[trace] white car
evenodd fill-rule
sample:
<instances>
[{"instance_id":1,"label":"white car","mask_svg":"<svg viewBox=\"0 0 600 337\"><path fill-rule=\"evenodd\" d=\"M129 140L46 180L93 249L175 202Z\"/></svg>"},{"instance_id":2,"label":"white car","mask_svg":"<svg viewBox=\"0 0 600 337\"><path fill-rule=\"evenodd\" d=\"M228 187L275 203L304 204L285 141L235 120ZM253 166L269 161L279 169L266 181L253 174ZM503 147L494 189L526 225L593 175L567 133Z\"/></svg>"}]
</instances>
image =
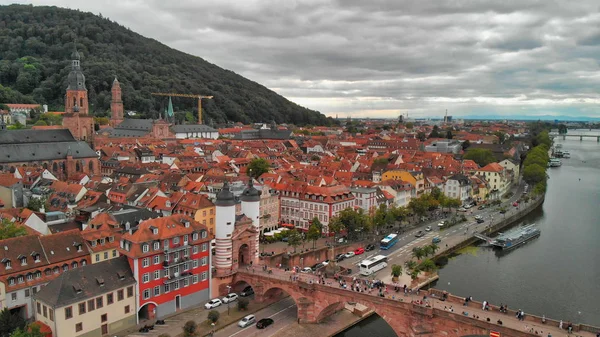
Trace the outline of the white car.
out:
<instances>
[{"instance_id":1,"label":"white car","mask_svg":"<svg viewBox=\"0 0 600 337\"><path fill-rule=\"evenodd\" d=\"M425 231L429 232L430 230L431 232L432 228L431 226L427 226L425 229Z\"/></svg>"},{"instance_id":2,"label":"white car","mask_svg":"<svg viewBox=\"0 0 600 337\"><path fill-rule=\"evenodd\" d=\"M218 299L213 299L206 303L205 305L205 309L210 309L215 308L221 305L222 303L221 299L216 298Z\"/></svg>"},{"instance_id":3,"label":"white car","mask_svg":"<svg viewBox=\"0 0 600 337\"><path fill-rule=\"evenodd\" d=\"M475 220L479 220L484 218L480 215L476 215L474 218Z\"/></svg>"},{"instance_id":4,"label":"white car","mask_svg":"<svg viewBox=\"0 0 600 337\"><path fill-rule=\"evenodd\" d=\"M238 295L235 293L231 293L223 297L222 301L223 303L227 303L235 301L238 299Z\"/></svg>"},{"instance_id":5,"label":"white car","mask_svg":"<svg viewBox=\"0 0 600 337\"><path fill-rule=\"evenodd\" d=\"M442 227L445 226L445 222L443 221L439 223L438 222L438 227Z\"/></svg>"},{"instance_id":6,"label":"white car","mask_svg":"<svg viewBox=\"0 0 600 337\"><path fill-rule=\"evenodd\" d=\"M330 260L326 260L320 263L323 264L325 266L327 266L329 264Z\"/></svg>"},{"instance_id":7,"label":"white car","mask_svg":"<svg viewBox=\"0 0 600 337\"><path fill-rule=\"evenodd\" d=\"M309 267L304 267L301 271L301 273L311 273L314 271Z\"/></svg>"},{"instance_id":8,"label":"white car","mask_svg":"<svg viewBox=\"0 0 600 337\"><path fill-rule=\"evenodd\" d=\"M242 328L244 328L255 323L256 320L254 315L247 315L238 322L238 326Z\"/></svg>"},{"instance_id":9,"label":"white car","mask_svg":"<svg viewBox=\"0 0 600 337\"><path fill-rule=\"evenodd\" d=\"M355 253L351 251L349 252L348 252L345 254L343 255L347 258L350 258L356 255L355 254Z\"/></svg>"}]
</instances>

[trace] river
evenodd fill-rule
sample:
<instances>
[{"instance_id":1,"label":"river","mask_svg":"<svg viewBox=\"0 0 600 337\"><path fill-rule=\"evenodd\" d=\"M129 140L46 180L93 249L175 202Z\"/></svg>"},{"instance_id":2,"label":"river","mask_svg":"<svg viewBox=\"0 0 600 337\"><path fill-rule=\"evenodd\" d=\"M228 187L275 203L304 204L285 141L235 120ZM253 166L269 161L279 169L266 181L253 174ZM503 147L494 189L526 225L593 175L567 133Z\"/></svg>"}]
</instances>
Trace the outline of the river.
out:
<instances>
[{"instance_id":1,"label":"river","mask_svg":"<svg viewBox=\"0 0 600 337\"><path fill-rule=\"evenodd\" d=\"M600 326L600 212L600 145L595 138L580 139L556 137L555 143L563 144L562 150L569 150L571 159L562 159L562 167L548 169L549 180L545 203L515 226L534 223L542 230L541 236L510 252L501 254L486 247L471 247L462 254L452 258L446 266L439 270L440 278L434 286L459 296L473 296L474 300L508 304L510 309L521 309L526 313L541 315L551 318ZM365 337L369 336L392 337L396 335L382 318L375 315L336 335L336 337ZM588 133L600 135L600 132L569 130L572 134Z\"/></svg>"}]
</instances>

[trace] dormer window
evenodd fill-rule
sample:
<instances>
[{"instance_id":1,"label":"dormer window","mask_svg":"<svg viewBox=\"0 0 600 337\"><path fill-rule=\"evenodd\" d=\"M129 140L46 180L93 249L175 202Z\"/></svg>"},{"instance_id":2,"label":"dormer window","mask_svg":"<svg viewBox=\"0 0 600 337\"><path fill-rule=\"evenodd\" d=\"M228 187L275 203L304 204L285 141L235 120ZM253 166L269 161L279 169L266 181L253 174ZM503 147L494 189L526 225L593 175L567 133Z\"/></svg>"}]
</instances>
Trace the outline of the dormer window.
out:
<instances>
[{"instance_id":1,"label":"dormer window","mask_svg":"<svg viewBox=\"0 0 600 337\"><path fill-rule=\"evenodd\" d=\"M108 241L112 243L114 240L114 236L110 236L109 238L108 236Z\"/></svg>"},{"instance_id":2,"label":"dormer window","mask_svg":"<svg viewBox=\"0 0 600 337\"><path fill-rule=\"evenodd\" d=\"M91 246L94 247L96 246L96 241L91 241Z\"/></svg>"},{"instance_id":3,"label":"dormer window","mask_svg":"<svg viewBox=\"0 0 600 337\"><path fill-rule=\"evenodd\" d=\"M104 286L104 282L105 283L103 278L100 277L96 278L96 279L98 283L101 287Z\"/></svg>"},{"instance_id":4,"label":"dormer window","mask_svg":"<svg viewBox=\"0 0 600 337\"><path fill-rule=\"evenodd\" d=\"M102 237L99 241L102 246L105 242L105 239L103 238Z\"/></svg>"},{"instance_id":5,"label":"dormer window","mask_svg":"<svg viewBox=\"0 0 600 337\"><path fill-rule=\"evenodd\" d=\"M154 242L154 250L159 250L160 248L160 242Z\"/></svg>"},{"instance_id":6,"label":"dormer window","mask_svg":"<svg viewBox=\"0 0 600 337\"><path fill-rule=\"evenodd\" d=\"M156 235L158 234L158 228L153 226L150 226L149 228L155 236Z\"/></svg>"},{"instance_id":7,"label":"dormer window","mask_svg":"<svg viewBox=\"0 0 600 337\"><path fill-rule=\"evenodd\" d=\"M21 265L27 265L27 258L23 256L24 257L21 257L19 258Z\"/></svg>"},{"instance_id":8,"label":"dormer window","mask_svg":"<svg viewBox=\"0 0 600 337\"><path fill-rule=\"evenodd\" d=\"M207 231L203 230L201 232L202 238L207 238Z\"/></svg>"},{"instance_id":9,"label":"dormer window","mask_svg":"<svg viewBox=\"0 0 600 337\"><path fill-rule=\"evenodd\" d=\"M193 233L192 238L194 240L198 240L198 233Z\"/></svg>"},{"instance_id":10,"label":"dormer window","mask_svg":"<svg viewBox=\"0 0 600 337\"><path fill-rule=\"evenodd\" d=\"M78 294L82 293L82 288L78 283L74 283L73 286L73 290Z\"/></svg>"},{"instance_id":11,"label":"dormer window","mask_svg":"<svg viewBox=\"0 0 600 337\"><path fill-rule=\"evenodd\" d=\"M2 264L3 262L5 266L5 269L11 269L11 261L9 259L5 258L2 260Z\"/></svg>"},{"instance_id":12,"label":"dormer window","mask_svg":"<svg viewBox=\"0 0 600 337\"><path fill-rule=\"evenodd\" d=\"M185 227L185 228L189 228L190 226L190 222L186 220L186 221L183 222Z\"/></svg>"}]
</instances>

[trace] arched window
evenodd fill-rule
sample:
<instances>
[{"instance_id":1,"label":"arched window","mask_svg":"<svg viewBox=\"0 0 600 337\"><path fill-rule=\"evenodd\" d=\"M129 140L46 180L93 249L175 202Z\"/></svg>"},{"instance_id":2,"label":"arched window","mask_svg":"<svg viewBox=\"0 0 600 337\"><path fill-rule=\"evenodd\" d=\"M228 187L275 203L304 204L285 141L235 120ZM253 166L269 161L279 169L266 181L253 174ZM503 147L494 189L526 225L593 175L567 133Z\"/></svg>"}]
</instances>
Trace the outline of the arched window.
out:
<instances>
[{"instance_id":1,"label":"arched window","mask_svg":"<svg viewBox=\"0 0 600 337\"><path fill-rule=\"evenodd\" d=\"M44 169L48 169L48 163L46 162L44 162L42 166L43 166Z\"/></svg>"},{"instance_id":2,"label":"arched window","mask_svg":"<svg viewBox=\"0 0 600 337\"><path fill-rule=\"evenodd\" d=\"M56 274L58 274L60 270L60 269L58 266L53 268L53 272Z\"/></svg>"},{"instance_id":3,"label":"arched window","mask_svg":"<svg viewBox=\"0 0 600 337\"><path fill-rule=\"evenodd\" d=\"M73 270L74 269L78 267L78 263L75 261L74 261L71 266Z\"/></svg>"},{"instance_id":4,"label":"arched window","mask_svg":"<svg viewBox=\"0 0 600 337\"><path fill-rule=\"evenodd\" d=\"M81 167L79 161L76 161L76 172L80 172L81 171Z\"/></svg>"},{"instance_id":5,"label":"arched window","mask_svg":"<svg viewBox=\"0 0 600 337\"><path fill-rule=\"evenodd\" d=\"M53 172L57 172L58 170L58 164L55 162L53 162L52 167Z\"/></svg>"},{"instance_id":6,"label":"arched window","mask_svg":"<svg viewBox=\"0 0 600 337\"><path fill-rule=\"evenodd\" d=\"M41 278L42 274L39 270L35 272L35 278Z\"/></svg>"},{"instance_id":7,"label":"arched window","mask_svg":"<svg viewBox=\"0 0 600 337\"><path fill-rule=\"evenodd\" d=\"M63 271L65 271L65 272L69 270L69 268L68 264L64 264L62 267Z\"/></svg>"},{"instance_id":8,"label":"arched window","mask_svg":"<svg viewBox=\"0 0 600 337\"><path fill-rule=\"evenodd\" d=\"M44 271L44 274L47 275L47 276L52 274L52 270L50 268L46 268Z\"/></svg>"},{"instance_id":9,"label":"arched window","mask_svg":"<svg viewBox=\"0 0 600 337\"><path fill-rule=\"evenodd\" d=\"M93 162L92 160L89 160L88 165L90 174L91 173L94 171L94 167Z\"/></svg>"},{"instance_id":10,"label":"arched window","mask_svg":"<svg viewBox=\"0 0 600 337\"><path fill-rule=\"evenodd\" d=\"M80 261L81 265L82 266L86 266L87 262L85 259L83 259Z\"/></svg>"}]
</instances>

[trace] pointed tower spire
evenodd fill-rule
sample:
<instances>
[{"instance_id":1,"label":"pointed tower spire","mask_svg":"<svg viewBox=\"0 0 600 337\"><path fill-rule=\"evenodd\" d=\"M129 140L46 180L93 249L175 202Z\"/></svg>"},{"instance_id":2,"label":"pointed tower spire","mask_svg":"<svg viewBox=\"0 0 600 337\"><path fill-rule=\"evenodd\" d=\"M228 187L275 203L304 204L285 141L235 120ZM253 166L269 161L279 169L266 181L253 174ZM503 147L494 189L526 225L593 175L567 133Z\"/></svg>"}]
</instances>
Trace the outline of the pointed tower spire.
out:
<instances>
[{"instance_id":1,"label":"pointed tower spire","mask_svg":"<svg viewBox=\"0 0 600 337\"><path fill-rule=\"evenodd\" d=\"M169 95L169 100L168 104L167 115L168 118L172 118L174 114L173 108L172 101L171 97Z\"/></svg>"}]
</instances>

